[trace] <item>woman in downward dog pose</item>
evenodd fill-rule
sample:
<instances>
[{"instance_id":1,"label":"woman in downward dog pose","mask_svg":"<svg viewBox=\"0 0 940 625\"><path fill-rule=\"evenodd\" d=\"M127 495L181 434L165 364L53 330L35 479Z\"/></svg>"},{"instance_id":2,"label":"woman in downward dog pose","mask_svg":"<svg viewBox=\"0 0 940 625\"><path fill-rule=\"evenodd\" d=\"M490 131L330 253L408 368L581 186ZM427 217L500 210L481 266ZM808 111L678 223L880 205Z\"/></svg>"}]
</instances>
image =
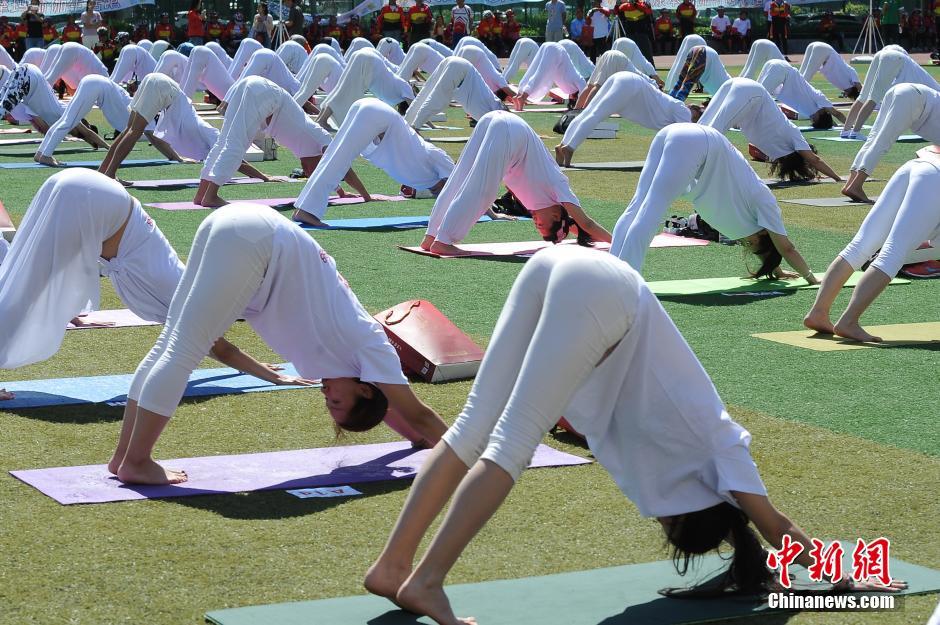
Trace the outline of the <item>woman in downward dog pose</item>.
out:
<instances>
[{"instance_id":1,"label":"woman in downward dog pose","mask_svg":"<svg viewBox=\"0 0 940 625\"><path fill-rule=\"evenodd\" d=\"M415 97L414 91L409 83L395 74L397 67L391 66L386 59L373 49L367 48L355 52L350 58L337 85L324 100L316 122L325 127L332 116L337 125L341 125L353 103L365 97L367 91L390 106L399 107L412 101Z\"/></svg>"},{"instance_id":2,"label":"woman in downward dog pose","mask_svg":"<svg viewBox=\"0 0 940 625\"><path fill-rule=\"evenodd\" d=\"M766 63L757 80L776 100L794 110L802 117L811 120L812 128L828 130L834 126L833 117L844 123L845 118L820 91L810 85L794 67L785 61L779 60L771 60Z\"/></svg>"},{"instance_id":3,"label":"woman in downward dog pose","mask_svg":"<svg viewBox=\"0 0 940 625\"><path fill-rule=\"evenodd\" d=\"M539 101L549 92L553 85L557 85L560 91L569 96L579 93L586 86L586 82L577 71L565 49L557 43L548 42L542 45L532 63L527 69L519 84L518 93L514 98L515 110L521 110L530 101Z\"/></svg>"},{"instance_id":4,"label":"woman in downward dog pose","mask_svg":"<svg viewBox=\"0 0 940 625\"><path fill-rule=\"evenodd\" d=\"M807 327L821 333L833 334L853 340L881 342L881 338L870 334L860 326L860 317L896 275L905 262L906 257L924 241L936 241L940 234L940 166L936 162L918 159L910 161L897 170L862 223L858 233L830 265L823 279L814 304L803 321ZM852 293L848 306L834 325L830 319L831 308L840 290L855 271L861 268L877 251L877 256L867 268Z\"/></svg>"},{"instance_id":5,"label":"woman in downward dog pose","mask_svg":"<svg viewBox=\"0 0 940 625\"><path fill-rule=\"evenodd\" d=\"M821 172L836 181L841 181L841 177L817 155L798 128L786 119L769 94L758 82L744 78L734 78L723 84L706 108L699 121L701 125L713 128L724 134L732 128L739 128L753 147L759 152L758 156L771 162L771 173L783 180L812 180Z\"/></svg>"},{"instance_id":6,"label":"woman in downward dog pose","mask_svg":"<svg viewBox=\"0 0 940 625\"><path fill-rule=\"evenodd\" d=\"M594 70L587 80L586 87L580 92L574 109L585 109L597 94L601 87L614 75L621 72L629 72L645 78L649 82L659 90L659 85L640 71L625 54L616 50L609 50L600 56Z\"/></svg>"},{"instance_id":7,"label":"woman in downward dog pose","mask_svg":"<svg viewBox=\"0 0 940 625\"><path fill-rule=\"evenodd\" d=\"M179 483L188 479L184 471L165 469L152 459L153 448L177 407L190 375L215 342L238 318L244 318L269 346L294 365L304 379L321 379L327 408L337 426L352 431L366 431L384 421L414 442L434 446L447 427L437 414L415 396L402 373L399 359L381 326L367 313L337 270L333 259L305 232L267 206L238 203L220 208L205 219L197 230L186 268L171 303L162 334L137 369L128 394L128 405L117 448L109 466L122 482L153 484Z\"/></svg>"},{"instance_id":8,"label":"woman in downward dog pose","mask_svg":"<svg viewBox=\"0 0 940 625\"><path fill-rule=\"evenodd\" d=\"M661 87L665 84L658 74L655 68L646 57L638 46L632 39L625 37L620 37L613 42L612 49L625 55L641 73L651 78ZM699 45L705 45L704 41ZM685 39L690 39L690 36ZM684 39L683 44L686 44Z\"/></svg>"},{"instance_id":9,"label":"woman in downward dog pose","mask_svg":"<svg viewBox=\"0 0 940 625\"><path fill-rule=\"evenodd\" d=\"M753 42L748 53L745 64L739 76L740 77L756 80L766 63L771 60L778 60L786 62L784 55L780 52L779 48L771 41L767 39L758 39Z\"/></svg>"},{"instance_id":10,"label":"woman in downward dog pose","mask_svg":"<svg viewBox=\"0 0 940 625\"><path fill-rule=\"evenodd\" d=\"M528 68L538 52L539 46L534 40L526 37L522 37L516 41L512 50L506 66L501 74L507 81L511 82L523 67Z\"/></svg>"},{"instance_id":11,"label":"woman in downward dog pose","mask_svg":"<svg viewBox=\"0 0 940 625\"><path fill-rule=\"evenodd\" d=\"M462 57L454 56L442 60L406 111L404 118L411 127L420 130L435 114L445 111L452 101L456 101L472 119L478 120L486 113L504 108L501 103L472 64Z\"/></svg>"},{"instance_id":12,"label":"woman in downward dog pose","mask_svg":"<svg viewBox=\"0 0 940 625\"><path fill-rule=\"evenodd\" d=\"M707 46L695 46L688 54L676 81L673 85L665 85L672 90L668 94L674 98L685 101L697 83L701 85L705 93L712 95L716 94L720 87L731 78L725 69L716 50Z\"/></svg>"},{"instance_id":13,"label":"woman in downward dog pose","mask_svg":"<svg viewBox=\"0 0 940 625\"><path fill-rule=\"evenodd\" d=\"M667 75L665 82L666 89L670 89L675 85L678 80L685 63L688 55L694 47L701 46L707 46L707 42L699 35L688 35L682 39L678 52L674 58L673 62ZM628 54L632 61L636 64L638 59ZM643 69L640 65L637 66Z\"/></svg>"},{"instance_id":14,"label":"woman in downward dog pose","mask_svg":"<svg viewBox=\"0 0 940 625\"><path fill-rule=\"evenodd\" d=\"M794 278L798 275L781 269L780 264L783 259L812 285L818 282L806 262L786 235L781 212L774 196L735 147L718 130L698 124L671 124L658 132L652 143L633 198L615 226L611 252L640 272L650 244L674 200L686 194L702 218L727 238L740 240L760 261L760 267L750 272L754 278Z\"/></svg>"},{"instance_id":15,"label":"woman in downward dog pose","mask_svg":"<svg viewBox=\"0 0 940 625\"><path fill-rule=\"evenodd\" d=\"M816 41L809 44L806 50L799 69L800 73L806 81L811 81L817 72L821 72L828 82L842 91L842 96L855 100L861 92L862 84L855 69L843 60L840 54L825 42Z\"/></svg>"},{"instance_id":16,"label":"woman in downward dog pose","mask_svg":"<svg viewBox=\"0 0 940 625\"><path fill-rule=\"evenodd\" d=\"M464 409L421 468L384 549L365 577L366 588L442 625L473 624L476 620L456 618L443 587L447 575L471 540L499 508L530 461L539 442L563 415L584 433L592 453L643 516L655 518L663 527L679 573L684 573L693 557L732 543L734 554L721 586L747 594L765 592L774 586L764 550L750 523L774 548L780 548L786 534L805 547L797 562L807 567L812 543L805 532L772 504L749 449L751 434L730 417L705 370L645 282L630 266L609 255L579 248L553 248L538 252L525 266L510 291ZM449 510L416 568L413 562L424 535L451 498ZM864 582L853 590L899 590L907 586L898 580L886 588ZM681 378L689 391L676 395L664 381ZM841 583L841 591L853 589L850 583Z\"/></svg>"},{"instance_id":17,"label":"woman in downward dog pose","mask_svg":"<svg viewBox=\"0 0 940 625\"><path fill-rule=\"evenodd\" d=\"M481 117L452 174L435 202L422 248L442 255L459 255L465 253L455 244L460 242L479 219L487 213L497 197L501 181L532 215L534 225L544 240L559 243L571 232L576 233L579 245L590 245L592 241L610 242L610 234L584 212L567 179L550 156L539 138L527 123L518 116L504 111L496 111Z\"/></svg>"}]
</instances>

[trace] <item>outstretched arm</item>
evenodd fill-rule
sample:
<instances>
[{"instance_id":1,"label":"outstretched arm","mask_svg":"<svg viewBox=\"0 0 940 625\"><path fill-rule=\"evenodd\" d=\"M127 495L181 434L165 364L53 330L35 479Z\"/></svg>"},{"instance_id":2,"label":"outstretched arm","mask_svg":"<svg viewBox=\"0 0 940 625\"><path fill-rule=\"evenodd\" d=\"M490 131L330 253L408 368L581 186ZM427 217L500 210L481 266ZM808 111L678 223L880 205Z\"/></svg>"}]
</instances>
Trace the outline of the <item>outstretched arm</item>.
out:
<instances>
[{"instance_id":1,"label":"outstretched arm","mask_svg":"<svg viewBox=\"0 0 940 625\"><path fill-rule=\"evenodd\" d=\"M587 233L594 241L612 243L612 237L610 233L586 214L580 206L569 203L561 203L569 215L576 223L579 229Z\"/></svg>"},{"instance_id":2,"label":"outstretched arm","mask_svg":"<svg viewBox=\"0 0 940 625\"><path fill-rule=\"evenodd\" d=\"M825 161L816 154L810 150L800 150L799 152L806 161L808 165L837 182L843 182L841 176L834 171Z\"/></svg>"},{"instance_id":3,"label":"outstretched arm","mask_svg":"<svg viewBox=\"0 0 940 625\"><path fill-rule=\"evenodd\" d=\"M245 161L243 161L238 169L239 172L251 178L254 178L262 180L266 182L271 182L272 178Z\"/></svg>"},{"instance_id":4,"label":"outstretched arm","mask_svg":"<svg viewBox=\"0 0 940 625\"><path fill-rule=\"evenodd\" d=\"M414 393L410 386L406 384L390 384L378 383L378 387L385 395L389 404L389 409L385 419L386 424L394 430L418 446L427 447L432 447L438 443L441 437L447 429L447 425L435 411L421 401Z\"/></svg>"},{"instance_id":5,"label":"outstretched arm","mask_svg":"<svg viewBox=\"0 0 940 625\"><path fill-rule=\"evenodd\" d=\"M316 382L293 376L288 376L278 372L282 369L271 365L259 362L223 338L219 338L210 350L210 356L222 363L232 368L276 385L291 385L312 386Z\"/></svg>"},{"instance_id":6,"label":"outstretched arm","mask_svg":"<svg viewBox=\"0 0 940 625\"><path fill-rule=\"evenodd\" d=\"M846 120L846 116L844 114L834 107L827 107L825 110L832 116L844 124Z\"/></svg>"},{"instance_id":7,"label":"outstretched arm","mask_svg":"<svg viewBox=\"0 0 940 625\"><path fill-rule=\"evenodd\" d=\"M351 187L366 201L370 201L372 198L364 184L352 168L350 168L343 180Z\"/></svg>"},{"instance_id":8,"label":"outstretched arm","mask_svg":"<svg viewBox=\"0 0 940 625\"><path fill-rule=\"evenodd\" d=\"M819 280L817 279L808 265L794 245L787 236L771 232L768 232L772 242L777 250L790 266L794 269L810 284L819 284ZM789 277L781 273L777 277Z\"/></svg>"},{"instance_id":9,"label":"outstretched arm","mask_svg":"<svg viewBox=\"0 0 940 625\"><path fill-rule=\"evenodd\" d=\"M173 147L167 142L159 138L151 131L144 131L146 136L151 145L167 158L169 160L179 162L185 162L186 159L177 153Z\"/></svg>"}]
</instances>

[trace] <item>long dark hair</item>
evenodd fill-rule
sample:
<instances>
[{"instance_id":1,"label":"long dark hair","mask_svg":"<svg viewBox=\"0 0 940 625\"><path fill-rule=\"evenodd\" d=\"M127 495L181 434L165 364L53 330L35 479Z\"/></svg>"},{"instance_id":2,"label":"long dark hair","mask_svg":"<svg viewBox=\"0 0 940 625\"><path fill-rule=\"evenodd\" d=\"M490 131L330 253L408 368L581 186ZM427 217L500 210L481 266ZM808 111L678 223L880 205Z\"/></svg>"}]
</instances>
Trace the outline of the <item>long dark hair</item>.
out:
<instances>
[{"instance_id":1,"label":"long dark hair","mask_svg":"<svg viewBox=\"0 0 940 625\"><path fill-rule=\"evenodd\" d=\"M375 427L383 421L388 409L388 399L376 385L369 383L364 383L372 389L371 397L360 395L353 406L349 410L346 418L342 424L337 424L339 429L354 432L365 432Z\"/></svg>"},{"instance_id":2,"label":"long dark hair","mask_svg":"<svg viewBox=\"0 0 940 625\"><path fill-rule=\"evenodd\" d=\"M730 591L735 593L751 595L767 593L773 579L772 573L766 566L766 553L753 530L749 527L747 515L727 502L723 502L707 509L675 516L666 528L667 543L671 548L674 566L680 575L685 575L696 557L717 549L726 539L732 543L734 550L728 569L713 592L717 595L723 595ZM679 594L667 589L664 594Z\"/></svg>"},{"instance_id":3,"label":"long dark hair","mask_svg":"<svg viewBox=\"0 0 940 625\"><path fill-rule=\"evenodd\" d=\"M814 117L811 125L813 129L828 130L834 127L834 120L831 114L827 111L823 111Z\"/></svg>"},{"instance_id":4,"label":"long dark hair","mask_svg":"<svg viewBox=\"0 0 940 625\"><path fill-rule=\"evenodd\" d=\"M750 251L761 260L761 266L755 271L751 271L750 274L753 278L758 278L775 279L775 271L780 265L783 259L767 232L763 232L758 235L757 243L751 247Z\"/></svg>"},{"instance_id":5,"label":"long dark hair","mask_svg":"<svg viewBox=\"0 0 940 625\"><path fill-rule=\"evenodd\" d=\"M860 89L858 85L853 84L853 86L846 90L842 92L842 97L846 97L852 100L856 100L860 94Z\"/></svg>"},{"instance_id":6,"label":"long dark hair","mask_svg":"<svg viewBox=\"0 0 940 625\"><path fill-rule=\"evenodd\" d=\"M568 213L564 207L561 206L559 219L552 223L550 230L554 234L543 236L543 240L554 243L558 243L568 235L572 226L577 226L577 244L586 247L593 247L593 239L577 223ZM558 232L563 232L563 236L558 237Z\"/></svg>"},{"instance_id":7,"label":"long dark hair","mask_svg":"<svg viewBox=\"0 0 940 625\"><path fill-rule=\"evenodd\" d=\"M818 173L816 169L809 165L805 158L799 152L795 151L783 156L771 162L770 174L778 179L792 182L812 180L817 177ZM816 152L815 146L809 145L814 153Z\"/></svg>"}]
</instances>

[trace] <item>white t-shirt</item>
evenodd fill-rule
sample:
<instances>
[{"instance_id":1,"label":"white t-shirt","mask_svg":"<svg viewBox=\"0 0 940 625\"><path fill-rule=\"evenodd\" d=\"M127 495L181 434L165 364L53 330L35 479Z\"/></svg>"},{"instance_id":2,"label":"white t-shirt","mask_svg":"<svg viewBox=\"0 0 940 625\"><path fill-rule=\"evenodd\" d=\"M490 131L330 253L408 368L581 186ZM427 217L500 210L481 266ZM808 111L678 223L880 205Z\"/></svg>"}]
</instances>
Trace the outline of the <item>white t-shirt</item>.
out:
<instances>
[{"instance_id":1,"label":"white t-shirt","mask_svg":"<svg viewBox=\"0 0 940 625\"><path fill-rule=\"evenodd\" d=\"M766 490L749 451L750 433L730 418L710 378L664 309L640 276L630 266L610 255L601 255L595 260L624 275L624 281L638 285L636 313L628 332L604 361L596 367L576 392L563 414L587 439L591 451L644 517L669 516L697 511L725 502L738 506L731 491L766 495Z\"/></svg>"},{"instance_id":2,"label":"white t-shirt","mask_svg":"<svg viewBox=\"0 0 940 625\"><path fill-rule=\"evenodd\" d=\"M609 33L610 23L608 16L603 11L598 9L593 11L590 15L589 21L593 29L593 39L607 37L608 33Z\"/></svg>"},{"instance_id":3,"label":"white t-shirt","mask_svg":"<svg viewBox=\"0 0 940 625\"><path fill-rule=\"evenodd\" d=\"M466 33L469 34L473 19L472 20L473 12L469 6L465 5L464 7L454 6L452 9L452 20L455 22L460 22L464 24L466 28Z\"/></svg>"},{"instance_id":4,"label":"white t-shirt","mask_svg":"<svg viewBox=\"0 0 940 625\"><path fill-rule=\"evenodd\" d=\"M732 27L739 35L744 36L750 31L751 27L751 23L749 19L736 18L733 23Z\"/></svg>"},{"instance_id":5,"label":"white t-shirt","mask_svg":"<svg viewBox=\"0 0 940 625\"><path fill-rule=\"evenodd\" d=\"M571 189L569 181L549 154L542 141L525 121L519 116L506 112L494 112L487 115L499 115L502 121L507 122L506 140L511 147L512 152L508 168L503 177L504 184L528 210L534 211L565 203L580 205L578 198Z\"/></svg>"},{"instance_id":6,"label":"white t-shirt","mask_svg":"<svg viewBox=\"0 0 940 625\"><path fill-rule=\"evenodd\" d=\"M731 20L726 16L719 17L717 15L711 19L711 28L716 30L722 33L731 25Z\"/></svg>"},{"instance_id":7,"label":"white t-shirt","mask_svg":"<svg viewBox=\"0 0 940 625\"><path fill-rule=\"evenodd\" d=\"M86 11L81 14L82 33L83 37L97 36L97 30L100 26L102 22L102 18L100 12L94 11L89 15Z\"/></svg>"},{"instance_id":8,"label":"white t-shirt","mask_svg":"<svg viewBox=\"0 0 940 625\"><path fill-rule=\"evenodd\" d=\"M766 16L769 22L771 18L771 7L773 3L773 0L765 0L763 6L763 11Z\"/></svg>"},{"instance_id":9,"label":"white t-shirt","mask_svg":"<svg viewBox=\"0 0 940 625\"><path fill-rule=\"evenodd\" d=\"M757 81L739 77L727 81L715 95L699 121L699 124L713 128L722 134L733 128L739 128L748 140L773 160L795 151L811 149L803 134L782 113L767 91Z\"/></svg>"},{"instance_id":10,"label":"white t-shirt","mask_svg":"<svg viewBox=\"0 0 940 625\"><path fill-rule=\"evenodd\" d=\"M176 82L167 75L160 73L150 73L142 80L135 94L130 106L130 110L137 113L149 121L153 120L158 114L171 106L181 97L189 101Z\"/></svg>"},{"instance_id":11,"label":"white t-shirt","mask_svg":"<svg viewBox=\"0 0 940 625\"><path fill-rule=\"evenodd\" d=\"M366 101L368 106L378 109L391 120L380 142L373 143L362 152L362 156L374 165L385 171L394 179L417 189L429 189L442 180L450 177L455 165L447 153L423 139L390 107L384 103Z\"/></svg>"},{"instance_id":12,"label":"white t-shirt","mask_svg":"<svg viewBox=\"0 0 940 625\"><path fill-rule=\"evenodd\" d=\"M268 209L262 213L274 228L272 255L264 279L244 313L245 318L272 349L294 364L301 376L310 379L353 377L372 383L407 384L398 356L382 328L362 306L336 267L335 261L306 232L284 217Z\"/></svg>"},{"instance_id":13,"label":"white t-shirt","mask_svg":"<svg viewBox=\"0 0 940 625\"><path fill-rule=\"evenodd\" d=\"M773 59L766 63L758 79L759 83L780 102L798 112L801 117L808 118L821 109L832 107L832 103L818 90L810 85L800 74L798 70L785 61Z\"/></svg>"}]
</instances>

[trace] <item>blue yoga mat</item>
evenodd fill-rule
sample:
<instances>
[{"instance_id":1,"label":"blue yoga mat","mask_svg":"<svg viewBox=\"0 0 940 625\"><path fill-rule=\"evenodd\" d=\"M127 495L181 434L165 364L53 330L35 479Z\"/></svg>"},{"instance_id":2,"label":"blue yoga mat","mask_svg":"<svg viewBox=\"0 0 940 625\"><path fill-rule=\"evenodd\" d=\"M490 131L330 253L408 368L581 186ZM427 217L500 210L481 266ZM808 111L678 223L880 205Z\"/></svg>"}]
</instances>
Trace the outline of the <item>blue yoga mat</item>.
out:
<instances>
[{"instance_id":1,"label":"blue yoga mat","mask_svg":"<svg viewBox=\"0 0 940 625\"><path fill-rule=\"evenodd\" d=\"M23 381L4 383L0 385L15 394L15 399L0 402L0 410L95 403L120 402L126 401L133 374ZM277 386L229 368L214 368L194 370L183 397L195 397L303 388L296 386ZM284 364L284 374L295 376L299 375L291 364Z\"/></svg>"},{"instance_id":2,"label":"blue yoga mat","mask_svg":"<svg viewBox=\"0 0 940 625\"><path fill-rule=\"evenodd\" d=\"M326 227L315 227L304 224L299 224L303 229L312 231L323 230L358 230L381 229L401 229L422 228L428 226L429 216L419 216L406 216L340 219L328 220ZM482 216L477 223L495 221L487 216ZM529 218L519 218L523 220Z\"/></svg>"},{"instance_id":3,"label":"blue yoga mat","mask_svg":"<svg viewBox=\"0 0 940 625\"><path fill-rule=\"evenodd\" d=\"M176 162L163 159L133 159L122 162L121 167L154 166L176 164ZM0 163L0 169L38 169L47 168L56 169L49 166L31 161L28 162ZM76 167L97 168L101 165L101 161L71 161L63 163L63 167Z\"/></svg>"}]
</instances>

